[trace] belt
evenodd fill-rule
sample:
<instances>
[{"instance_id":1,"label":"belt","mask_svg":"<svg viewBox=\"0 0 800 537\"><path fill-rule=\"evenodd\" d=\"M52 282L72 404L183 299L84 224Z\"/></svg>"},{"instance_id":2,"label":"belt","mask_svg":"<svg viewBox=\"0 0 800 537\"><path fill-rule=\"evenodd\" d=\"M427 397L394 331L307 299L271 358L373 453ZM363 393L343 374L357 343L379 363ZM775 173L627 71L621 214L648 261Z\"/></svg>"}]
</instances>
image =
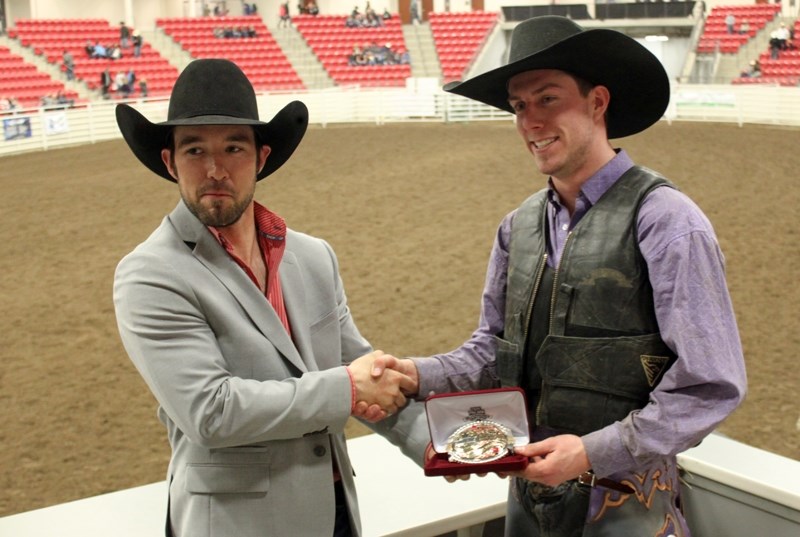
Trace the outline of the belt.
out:
<instances>
[{"instance_id":1,"label":"belt","mask_svg":"<svg viewBox=\"0 0 800 537\"><path fill-rule=\"evenodd\" d=\"M591 471L587 471L577 477L576 481L580 484L591 487L595 487L598 486L610 489L627 494L631 494L634 493L634 489L628 485L606 478L599 478Z\"/></svg>"}]
</instances>

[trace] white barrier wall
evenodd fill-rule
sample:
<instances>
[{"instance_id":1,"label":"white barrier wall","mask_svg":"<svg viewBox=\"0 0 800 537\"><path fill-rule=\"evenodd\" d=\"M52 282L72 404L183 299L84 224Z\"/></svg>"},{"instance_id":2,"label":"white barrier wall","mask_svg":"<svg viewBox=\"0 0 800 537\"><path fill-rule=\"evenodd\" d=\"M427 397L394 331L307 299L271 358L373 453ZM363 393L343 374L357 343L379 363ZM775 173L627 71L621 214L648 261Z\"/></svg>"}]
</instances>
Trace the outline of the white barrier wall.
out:
<instances>
[{"instance_id":1,"label":"white barrier wall","mask_svg":"<svg viewBox=\"0 0 800 537\"><path fill-rule=\"evenodd\" d=\"M269 120L273 114L289 101L299 99L309 107L311 123L324 126L331 123L366 123L381 124L406 121L457 122L512 119L509 114L467 99L438 91L418 91L418 87L426 87L423 80L410 79L407 89L365 90L354 87L340 87L327 90L263 94L258 97L263 120ZM800 126L800 88L724 85L676 85L672 91L671 101L664 117L666 121L700 121L733 122L741 126L748 123ZM3 131L0 141L0 156L96 142L121 137L113 114L117 102L98 101L80 108L60 110L35 109L0 115ZM128 101L152 121L157 122L166 120L168 102L164 100Z\"/></svg>"},{"instance_id":2,"label":"white barrier wall","mask_svg":"<svg viewBox=\"0 0 800 537\"><path fill-rule=\"evenodd\" d=\"M800 533L800 463L712 433L697 447L679 455L679 463L683 468L685 507L693 537L797 537ZM348 440L348 448L355 472L364 537L432 537L454 532L460 537L482 536L482 524L504 517L508 483L494 475L449 484L442 478L425 477L421 469L379 435L370 435ZM0 535L11 537L155 537L162 535L166 516L166 482L146 485L0 518Z\"/></svg>"}]
</instances>

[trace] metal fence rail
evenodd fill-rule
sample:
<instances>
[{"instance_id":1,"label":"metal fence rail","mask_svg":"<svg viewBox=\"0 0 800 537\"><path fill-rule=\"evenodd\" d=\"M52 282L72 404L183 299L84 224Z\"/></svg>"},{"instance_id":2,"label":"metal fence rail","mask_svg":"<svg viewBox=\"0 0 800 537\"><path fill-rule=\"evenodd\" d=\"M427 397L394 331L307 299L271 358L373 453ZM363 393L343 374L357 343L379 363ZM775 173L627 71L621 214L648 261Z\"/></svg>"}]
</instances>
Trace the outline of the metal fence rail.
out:
<instances>
[{"instance_id":1,"label":"metal fence rail","mask_svg":"<svg viewBox=\"0 0 800 537\"><path fill-rule=\"evenodd\" d=\"M510 114L459 96L438 92L415 91L411 89L364 89L357 87L338 87L324 90L259 95L259 107L265 120L290 101L300 99L309 107L310 123L324 126L337 123L370 123L378 125L400 122L468 122L492 120L511 120ZM720 85L674 85L670 103L664 117L665 121L700 121L733 122L741 126L749 123L800 126L800 88L790 87ZM0 156L98 142L121 137L115 120L114 109L118 101L97 101L78 108L66 109L32 109L0 114L4 135L0 142ZM152 121L157 122L166 120L168 100L127 101Z\"/></svg>"}]
</instances>

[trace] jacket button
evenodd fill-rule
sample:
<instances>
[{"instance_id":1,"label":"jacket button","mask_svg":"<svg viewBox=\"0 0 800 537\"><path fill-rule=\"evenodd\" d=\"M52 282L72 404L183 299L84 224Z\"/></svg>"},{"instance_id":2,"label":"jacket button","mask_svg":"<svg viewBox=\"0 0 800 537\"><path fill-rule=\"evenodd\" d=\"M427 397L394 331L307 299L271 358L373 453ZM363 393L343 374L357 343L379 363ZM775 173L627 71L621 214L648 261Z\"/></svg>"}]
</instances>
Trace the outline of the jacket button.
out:
<instances>
[{"instance_id":1,"label":"jacket button","mask_svg":"<svg viewBox=\"0 0 800 537\"><path fill-rule=\"evenodd\" d=\"M314 447L313 452L316 456L321 457L323 457L326 453L326 449L323 445L318 445Z\"/></svg>"}]
</instances>

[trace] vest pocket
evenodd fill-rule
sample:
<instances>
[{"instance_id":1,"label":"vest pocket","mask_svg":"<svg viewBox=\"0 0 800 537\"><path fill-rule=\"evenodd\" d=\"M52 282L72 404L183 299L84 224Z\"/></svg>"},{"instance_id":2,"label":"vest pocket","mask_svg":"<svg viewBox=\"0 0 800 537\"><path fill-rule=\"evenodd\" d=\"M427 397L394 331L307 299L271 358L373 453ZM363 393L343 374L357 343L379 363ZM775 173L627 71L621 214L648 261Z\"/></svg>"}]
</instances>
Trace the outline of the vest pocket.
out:
<instances>
[{"instance_id":1,"label":"vest pocket","mask_svg":"<svg viewBox=\"0 0 800 537\"><path fill-rule=\"evenodd\" d=\"M674 355L656 333L642 336L605 338L585 338L548 335L536 356L537 365L542 375L543 383L536 424L579 435L586 434L623 419L632 411L642 408L648 401L649 394L674 360Z\"/></svg>"},{"instance_id":2,"label":"vest pocket","mask_svg":"<svg viewBox=\"0 0 800 537\"><path fill-rule=\"evenodd\" d=\"M518 345L502 338L494 336L496 347L495 355L496 359L495 363L497 375L501 382L501 386L506 387L512 386L515 387L520 385L522 366L522 362Z\"/></svg>"}]
</instances>

